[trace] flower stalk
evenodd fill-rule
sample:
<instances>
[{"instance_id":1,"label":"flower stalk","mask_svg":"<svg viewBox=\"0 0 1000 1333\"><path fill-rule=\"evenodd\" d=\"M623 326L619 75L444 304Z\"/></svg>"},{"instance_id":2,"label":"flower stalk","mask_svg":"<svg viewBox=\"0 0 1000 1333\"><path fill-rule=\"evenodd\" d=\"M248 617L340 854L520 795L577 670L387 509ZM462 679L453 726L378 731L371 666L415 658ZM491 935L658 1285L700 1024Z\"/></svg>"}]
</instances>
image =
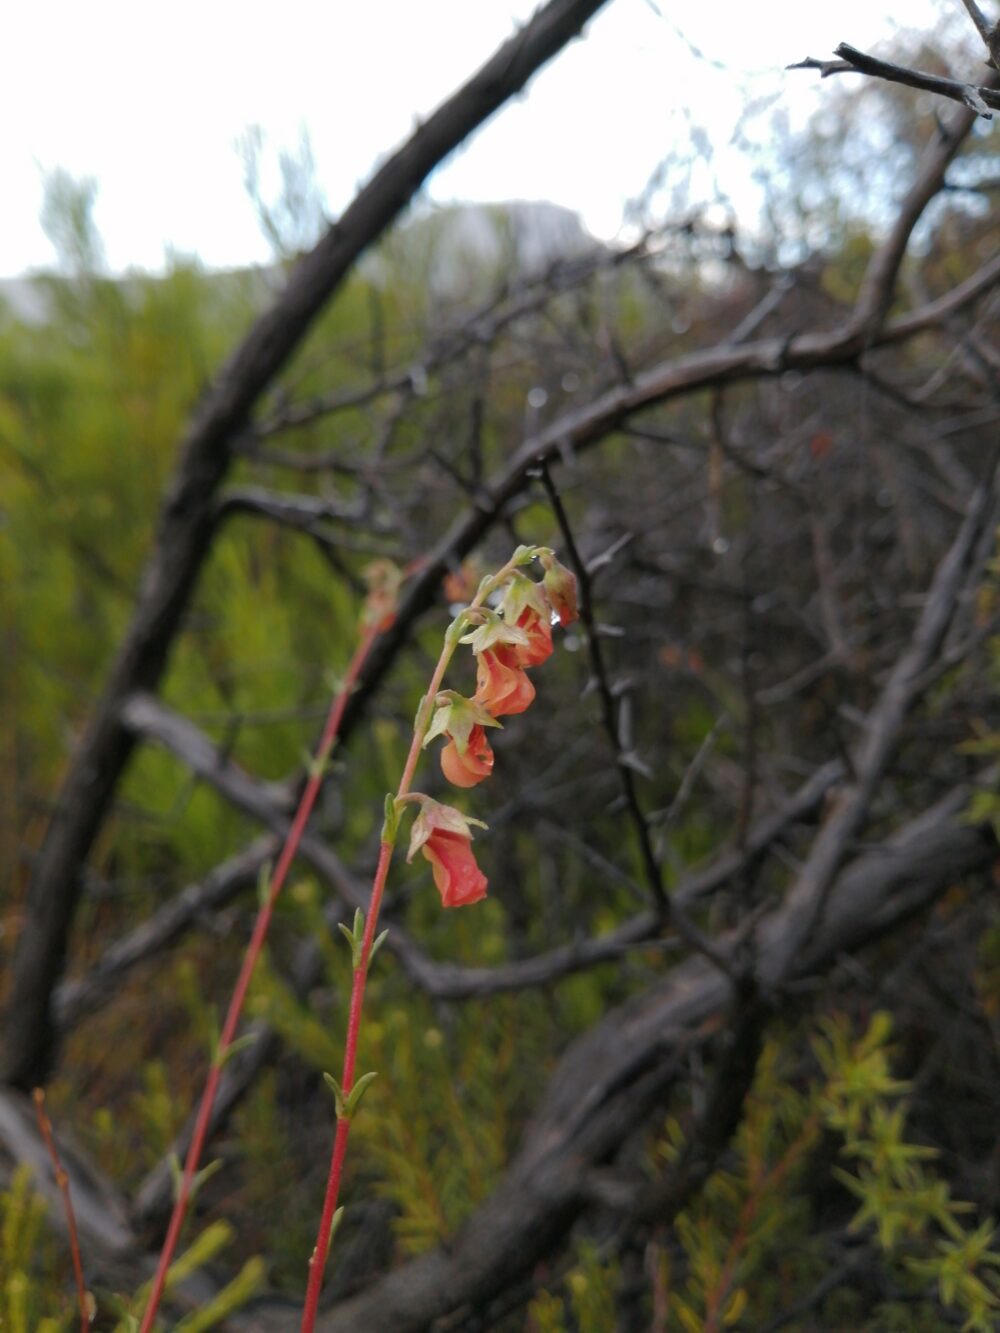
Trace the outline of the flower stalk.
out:
<instances>
[{"instance_id":1,"label":"flower stalk","mask_svg":"<svg viewBox=\"0 0 1000 1333\"><path fill-rule=\"evenodd\" d=\"M553 610L564 624L569 623L574 580L547 548L520 547L496 574L484 578L469 606L449 625L427 690L417 709L413 736L395 797L386 799L386 817L360 951L355 953L342 1076L336 1087L338 1115L324 1201L315 1245L311 1257L300 1333L313 1333L331 1240L341 1214L338 1198L352 1121L352 1095L365 990L383 895L402 809L411 802L421 807L413 828L408 860L420 849L430 862L444 907L466 905L486 896L486 880L476 865L469 846L472 820L411 790L422 748L437 735L448 735L443 766L446 778L460 786L472 786L492 770L492 751L487 766L480 739L483 725L496 725L496 714L522 712L534 698L534 688L523 669L546 658L544 620ZM448 666L460 642L470 644L477 656L477 692L471 701L441 689ZM519 570L537 557L547 572L557 569L559 605ZM502 616L485 606L490 596L509 585L518 586L517 598ZM519 587L521 579L538 593ZM487 771L476 774L477 763Z\"/></svg>"}]
</instances>

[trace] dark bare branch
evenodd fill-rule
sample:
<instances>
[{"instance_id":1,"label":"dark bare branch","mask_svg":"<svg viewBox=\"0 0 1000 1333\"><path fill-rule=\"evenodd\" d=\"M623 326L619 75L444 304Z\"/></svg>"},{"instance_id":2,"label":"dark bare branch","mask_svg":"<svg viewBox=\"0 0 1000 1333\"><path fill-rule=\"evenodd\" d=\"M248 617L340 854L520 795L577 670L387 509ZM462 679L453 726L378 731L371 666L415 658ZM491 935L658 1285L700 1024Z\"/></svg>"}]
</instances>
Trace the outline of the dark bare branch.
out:
<instances>
[{"instance_id":1,"label":"dark bare branch","mask_svg":"<svg viewBox=\"0 0 1000 1333\"><path fill-rule=\"evenodd\" d=\"M727 961L716 954L710 941L680 906L667 895L663 882L661 869L654 850L651 831L639 800L633 767L622 744L618 716L603 650L593 612L591 575L581 556L561 498L554 483L546 460L542 459L540 465L542 479L578 582L580 618L585 631L593 676L596 682L604 727L611 743L625 798L627 811L638 841L647 889L651 896L656 913L662 920L669 920L683 941L725 971L728 967Z\"/></svg>"},{"instance_id":2,"label":"dark bare branch","mask_svg":"<svg viewBox=\"0 0 1000 1333\"><path fill-rule=\"evenodd\" d=\"M865 274L852 317L852 325L869 339L883 326L892 301L900 268L914 228L930 202L944 185L946 172L971 129L975 119L975 112L965 109L955 113L947 123L941 122L939 133L928 145L917 167L915 179L901 201L888 233L871 258Z\"/></svg>"},{"instance_id":3,"label":"dark bare branch","mask_svg":"<svg viewBox=\"0 0 1000 1333\"><path fill-rule=\"evenodd\" d=\"M81 977L62 982L55 992L53 1006L55 1023L62 1032L72 1027L113 995L124 976L140 963L156 956L173 944L195 925L231 902L234 897L255 884L261 869L279 850L278 840L270 835L257 839L241 852L216 866L204 879L188 886L169 900L145 921L106 949L97 963Z\"/></svg>"},{"instance_id":4,"label":"dark bare branch","mask_svg":"<svg viewBox=\"0 0 1000 1333\"><path fill-rule=\"evenodd\" d=\"M990 119L994 110L1000 109L1000 93L988 86L977 86L964 82L931 74L882 60L862 52L847 43L841 43L836 49L838 61L824 61L808 58L786 68L793 69L817 69L823 78L839 73L856 72L932 93L963 104L977 115Z\"/></svg>"},{"instance_id":5,"label":"dark bare branch","mask_svg":"<svg viewBox=\"0 0 1000 1333\"><path fill-rule=\"evenodd\" d=\"M218 512L220 518L239 513L261 515L281 524L310 533L325 532L326 525L338 524L356 527L361 526L378 533L380 526L366 503L346 505L338 504L329 499L271 491L264 488L247 486L228 490L220 496Z\"/></svg>"},{"instance_id":6,"label":"dark bare branch","mask_svg":"<svg viewBox=\"0 0 1000 1333\"><path fill-rule=\"evenodd\" d=\"M823 916L826 900L837 871L868 816L872 801L898 739L903 720L914 703L926 673L943 642L956 609L959 592L977 543L997 508L992 484L1000 452L995 451L987 480L980 486L947 554L939 564L909 645L899 658L866 720L865 735L853 764L853 780L824 824L790 893L787 904L789 927L784 940L788 955L767 960L764 976L768 985L777 985L794 966L795 957L806 949Z\"/></svg>"},{"instance_id":7,"label":"dark bare branch","mask_svg":"<svg viewBox=\"0 0 1000 1333\"><path fill-rule=\"evenodd\" d=\"M964 5L986 47L993 65L995 69L1000 70L1000 19L991 25L979 7L975 0L963 0Z\"/></svg>"}]
</instances>

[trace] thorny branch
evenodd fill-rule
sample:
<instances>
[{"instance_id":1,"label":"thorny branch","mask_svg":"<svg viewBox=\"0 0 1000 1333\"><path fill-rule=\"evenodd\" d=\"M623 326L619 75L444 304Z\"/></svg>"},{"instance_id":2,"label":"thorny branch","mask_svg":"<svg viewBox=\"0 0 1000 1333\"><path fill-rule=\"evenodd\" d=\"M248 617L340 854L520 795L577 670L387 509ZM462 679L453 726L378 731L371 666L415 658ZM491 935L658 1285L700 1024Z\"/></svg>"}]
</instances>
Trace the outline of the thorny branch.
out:
<instances>
[{"instance_id":1,"label":"thorny branch","mask_svg":"<svg viewBox=\"0 0 1000 1333\"><path fill-rule=\"evenodd\" d=\"M840 60L824 61L808 58L787 68L792 69L817 69L823 78L840 73L857 72L932 93L964 104L977 115L990 119L994 110L1000 109L1000 93L988 85L979 86L897 65L866 54L845 42L835 48Z\"/></svg>"}]
</instances>

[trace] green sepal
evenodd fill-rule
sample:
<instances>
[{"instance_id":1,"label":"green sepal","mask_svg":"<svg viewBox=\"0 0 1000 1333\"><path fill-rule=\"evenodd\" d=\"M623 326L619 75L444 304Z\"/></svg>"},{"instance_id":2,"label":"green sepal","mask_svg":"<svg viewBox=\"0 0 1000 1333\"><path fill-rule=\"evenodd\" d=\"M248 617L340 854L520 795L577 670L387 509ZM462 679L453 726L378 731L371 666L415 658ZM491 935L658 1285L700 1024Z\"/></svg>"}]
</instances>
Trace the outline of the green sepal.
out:
<instances>
[{"instance_id":1,"label":"green sepal","mask_svg":"<svg viewBox=\"0 0 1000 1333\"><path fill-rule=\"evenodd\" d=\"M551 615L551 610L542 586L524 574L515 572L506 588L501 606L502 613L506 622L515 626L522 612L529 606L539 617L548 621Z\"/></svg>"},{"instance_id":2,"label":"green sepal","mask_svg":"<svg viewBox=\"0 0 1000 1333\"><path fill-rule=\"evenodd\" d=\"M414 719L414 731L417 735L421 734L428 724L430 716L431 710L434 704L433 698L428 694L422 697L418 706Z\"/></svg>"},{"instance_id":3,"label":"green sepal","mask_svg":"<svg viewBox=\"0 0 1000 1333\"><path fill-rule=\"evenodd\" d=\"M527 635L520 629L513 625L507 623L495 612L487 608L478 608L482 618L482 622L460 639L460 643L470 645L476 656L498 644L528 645L529 641Z\"/></svg>"},{"instance_id":4,"label":"green sepal","mask_svg":"<svg viewBox=\"0 0 1000 1333\"><path fill-rule=\"evenodd\" d=\"M426 748L431 741L447 732L451 713L451 707L450 702L437 707L422 741L422 748Z\"/></svg>"},{"instance_id":5,"label":"green sepal","mask_svg":"<svg viewBox=\"0 0 1000 1333\"><path fill-rule=\"evenodd\" d=\"M409 864L416 854L436 831L443 831L471 840L472 836L470 825L476 825L485 829L489 826L483 821L465 815L453 807L440 803L421 793L411 793L407 799L420 802L420 810L413 824L406 859Z\"/></svg>"},{"instance_id":6,"label":"green sepal","mask_svg":"<svg viewBox=\"0 0 1000 1333\"><path fill-rule=\"evenodd\" d=\"M381 834L381 840L382 844L394 845L397 838L403 807L392 794L387 794L384 803L384 819Z\"/></svg>"},{"instance_id":7,"label":"green sepal","mask_svg":"<svg viewBox=\"0 0 1000 1333\"><path fill-rule=\"evenodd\" d=\"M237 1038L222 1051L217 1048L215 1064L217 1068L221 1069L239 1052L251 1046L257 1041L258 1033L248 1032Z\"/></svg>"},{"instance_id":8,"label":"green sepal","mask_svg":"<svg viewBox=\"0 0 1000 1333\"><path fill-rule=\"evenodd\" d=\"M513 553L508 563L513 566L523 566L529 564L541 551L549 549L535 546L527 546L522 544L517 547Z\"/></svg>"},{"instance_id":9,"label":"green sepal","mask_svg":"<svg viewBox=\"0 0 1000 1333\"><path fill-rule=\"evenodd\" d=\"M463 609L449 625L445 633L445 643L452 647L456 646L461 640L462 635L466 632L468 622L467 619L467 609Z\"/></svg>"},{"instance_id":10,"label":"green sepal","mask_svg":"<svg viewBox=\"0 0 1000 1333\"><path fill-rule=\"evenodd\" d=\"M422 743L423 747L438 736L448 735L454 739L459 753L464 755L472 728L477 725L483 727L501 727L499 721L482 705L450 689L438 694L438 705Z\"/></svg>"}]
</instances>

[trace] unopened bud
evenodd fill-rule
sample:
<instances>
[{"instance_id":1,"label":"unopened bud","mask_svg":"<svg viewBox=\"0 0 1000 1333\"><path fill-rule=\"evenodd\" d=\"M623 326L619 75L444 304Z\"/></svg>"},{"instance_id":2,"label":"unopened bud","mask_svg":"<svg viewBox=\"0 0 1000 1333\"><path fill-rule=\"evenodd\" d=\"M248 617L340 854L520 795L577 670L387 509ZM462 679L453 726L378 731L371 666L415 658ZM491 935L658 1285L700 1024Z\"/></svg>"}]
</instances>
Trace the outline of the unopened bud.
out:
<instances>
[{"instance_id":1,"label":"unopened bud","mask_svg":"<svg viewBox=\"0 0 1000 1333\"><path fill-rule=\"evenodd\" d=\"M577 599L577 580L573 573L559 562L553 554L541 555L541 562L544 568L543 586L549 602L556 613L562 626L566 626L579 618Z\"/></svg>"}]
</instances>

